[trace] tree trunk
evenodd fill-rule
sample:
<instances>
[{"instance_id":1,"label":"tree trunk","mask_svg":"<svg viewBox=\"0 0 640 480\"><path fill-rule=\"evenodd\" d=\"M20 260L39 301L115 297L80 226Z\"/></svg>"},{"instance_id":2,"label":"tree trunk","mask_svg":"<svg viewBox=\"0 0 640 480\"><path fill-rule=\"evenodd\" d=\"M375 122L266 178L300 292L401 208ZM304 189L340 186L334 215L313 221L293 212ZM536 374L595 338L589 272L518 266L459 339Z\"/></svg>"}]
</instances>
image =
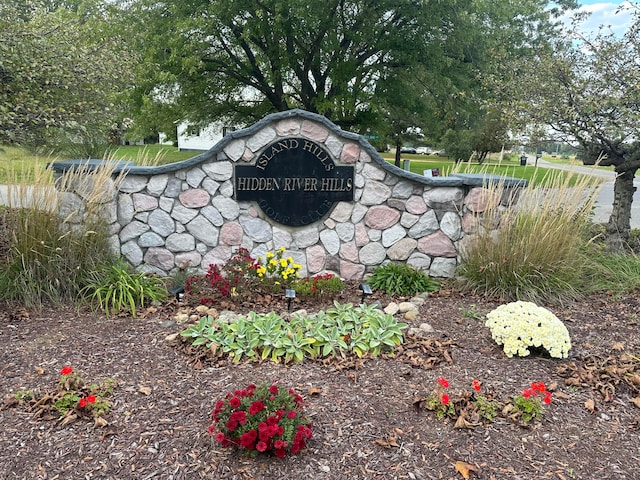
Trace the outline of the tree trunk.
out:
<instances>
[{"instance_id":1,"label":"tree trunk","mask_svg":"<svg viewBox=\"0 0 640 480\"><path fill-rule=\"evenodd\" d=\"M396 139L396 143L395 162L395 166L401 168L401 140L399 136Z\"/></svg>"},{"instance_id":2,"label":"tree trunk","mask_svg":"<svg viewBox=\"0 0 640 480\"><path fill-rule=\"evenodd\" d=\"M614 185L614 199L612 212L606 227L607 237L607 243L610 248L616 250L622 250L625 246L629 238L630 229L631 208L634 194L636 189L633 183L635 175L636 169L631 169L617 174Z\"/></svg>"}]
</instances>

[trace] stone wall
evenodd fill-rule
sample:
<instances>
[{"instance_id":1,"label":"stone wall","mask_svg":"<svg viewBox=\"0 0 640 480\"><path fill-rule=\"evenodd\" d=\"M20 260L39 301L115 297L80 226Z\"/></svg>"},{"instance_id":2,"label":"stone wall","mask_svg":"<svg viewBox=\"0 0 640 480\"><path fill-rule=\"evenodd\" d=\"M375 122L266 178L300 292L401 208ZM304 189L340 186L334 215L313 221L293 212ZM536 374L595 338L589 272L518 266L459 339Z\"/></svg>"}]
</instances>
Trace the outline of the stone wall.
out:
<instances>
[{"instance_id":1,"label":"stone wall","mask_svg":"<svg viewBox=\"0 0 640 480\"><path fill-rule=\"evenodd\" d=\"M383 160L363 137L343 131L323 117L299 110L291 110L266 117L252 127L232 133L207 152L185 161L156 167L138 167L128 164L117 166L127 174L112 194L106 196L103 210L109 220L113 248L139 270L169 275L189 266L205 272L210 264L226 262L237 248L246 247L255 258L285 246L287 255L303 266L302 276L331 272L345 279L360 279L375 267L390 261L407 263L436 277L452 277L459 260L458 252L463 238L476 228L478 215L485 207L482 192L486 177L459 175L428 178L399 169ZM320 221L301 227L290 227L273 222L253 201L236 201L234 191L234 166L255 164L261 150L274 141L294 137L312 140L330 152L336 165L354 166L353 191L354 201L339 201ZM60 214L68 218L70 213L82 210L83 192L62 192ZM73 161L55 163L52 168L59 173L78 164ZM516 188L522 184L510 178L506 186Z\"/></svg>"}]
</instances>

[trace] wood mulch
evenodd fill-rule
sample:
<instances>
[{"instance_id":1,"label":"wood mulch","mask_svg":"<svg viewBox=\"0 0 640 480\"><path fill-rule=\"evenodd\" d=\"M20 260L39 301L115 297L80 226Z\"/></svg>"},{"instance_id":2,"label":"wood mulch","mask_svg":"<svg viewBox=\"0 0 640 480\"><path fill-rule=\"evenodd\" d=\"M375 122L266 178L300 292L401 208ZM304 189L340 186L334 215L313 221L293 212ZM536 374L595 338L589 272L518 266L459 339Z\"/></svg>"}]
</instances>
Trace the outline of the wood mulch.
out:
<instances>
[{"instance_id":1,"label":"wood mulch","mask_svg":"<svg viewBox=\"0 0 640 480\"><path fill-rule=\"evenodd\" d=\"M567 325L574 345L569 359L558 360L541 357L507 358L491 338L482 316L499 304L484 298L447 291L430 296L420 308L421 317L412 326L426 321L436 329L430 338L446 345L452 361L408 362L404 356L369 359L345 365L307 361L299 365L214 362L190 353L179 340L170 338L183 327L170 321L178 307L173 301L141 318L110 318L61 306L33 313L0 305L0 391L9 401L0 411L0 479L328 479L462 479L467 475L473 479L640 479L640 407L638 378L640 361L640 306L636 297L592 296L567 307L548 307ZM315 434L304 453L286 459L244 456L233 450L219 448L207 433L210 412L218 399L232 389L273 380L302 392ZM415 407L414 400L430 394L438 377L447 377L452 392L470 390L474 378L499 399L517 394L534 381L558 386L542 420L527 428L500 417L493 423L457 430L451 421ZM69 364L90 383L113 377L117 382L106 427L81 419L65 425L50 416L34 418L32 409L9 400L18 389L46 390L56 385L61 367ZM465 462L472 470L456 469L456 462ZM350 292L353 303L359 302L358 292Z\"/></svg>"}]
</instances>

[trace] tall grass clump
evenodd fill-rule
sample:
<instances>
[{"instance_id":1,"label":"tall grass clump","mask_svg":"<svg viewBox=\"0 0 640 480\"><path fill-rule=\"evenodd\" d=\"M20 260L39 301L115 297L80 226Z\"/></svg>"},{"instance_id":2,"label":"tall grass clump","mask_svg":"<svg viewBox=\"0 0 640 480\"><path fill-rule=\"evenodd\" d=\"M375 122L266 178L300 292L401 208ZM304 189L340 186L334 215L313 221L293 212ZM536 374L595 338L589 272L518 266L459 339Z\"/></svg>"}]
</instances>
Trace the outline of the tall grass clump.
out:
<instances>
[{"instance_id":1,"label":"tall grass clump","mask_svg":"<svg viewBox=\"0 0 640 480\"><path fill-rule=\"evenodd\" d=\"M504 206L505 189L503 184L488 186L485 192L488 205L482 216L477 218L477 232L466 240L462 249L459 273L463 284L471 289L508 300L514 300L562 302L580 297L587 263L586 246L588 242L586 233L600 182L593 177L582 177L577 182L570 176L556 176L551 172L537 184L545 187L526 187L521 190L517 204L508 208Z\"/></svg>"},{"instance_id":2,"label":"tall grass clump","mask_svg":"<svg viewBox=\"0 0 640 480\"><path fill-rule=\"evenodd\" d=\"M43 166L34 166L32 172L12 171L9 180L5 227L8 250L0 261L0 299L34 308L41 308L46 302L65 303L75 301L89 278L89 274L101 265L112 260L107 224L103 216L104 204L114 187L113 168L108 162L103 166L90 172L87 167L80 167L64 174L54 182L53 174ZM60 218L58 211L58 197L60 191L65 195L77 194L85 200L82 209L74 212L66 212L66 218ZM84 224L77 222L79 215L87 219Z\"/></svg>"}]
</instances>

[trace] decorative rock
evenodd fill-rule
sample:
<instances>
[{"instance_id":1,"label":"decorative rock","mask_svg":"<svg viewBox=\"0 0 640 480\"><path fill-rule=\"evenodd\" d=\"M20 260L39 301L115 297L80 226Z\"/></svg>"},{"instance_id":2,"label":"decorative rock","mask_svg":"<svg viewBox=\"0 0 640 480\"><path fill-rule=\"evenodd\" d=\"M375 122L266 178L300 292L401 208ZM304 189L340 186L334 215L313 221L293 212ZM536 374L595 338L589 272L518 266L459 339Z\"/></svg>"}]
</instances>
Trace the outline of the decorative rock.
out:
<instances>
[{"instance_id":1,"label":"decorative rock","mask_svg":"<svg viewBox=\"0 0 640 480\"><path fill-rule=\"evenodd\" d=\"M224 219L231 220L235 220L239 215L239 207L238 203L234 200L230 198L222 197L215 197L211 202L213 206L217 209Z\"/></svg>"},{"instance_id":2,"label":"decorative rock","mask_svg":"<svg viewBox=\"0 0 640 480\"><path fill-rule=\"evenodd\" d=\"M178 197L179 193L181 192L181 188L182 182L178 178L174 177L169 177L166 188L163 195L169 198L174 198Z\"/></svg>"},{"instance_id":3,"label":"decorative rock","mask_svg":"<svg viewBox=\"0 0 640 480\"><path fill-rule=\"evenodd\" d=\"M242 227L245 234L252 240L259 243L269 242L273 238L270 224L264 220L246 215L242 215L239 219L240 224Z\"/></svg>"},{"instance_id":4,"label":"decorative rock","mask_svg":"<svg viewBox=\"0 0 640 480\"><path fill-rule=\"evenodd\" d=\"M348 242L354 239L355 232L355 228L353 224L349 223L341 223L336 225L335 230L341 242Z\"/></svg>"},{"instance_id":5,"label":"decorative rock","mask_svg":"<svg viewBox=\"0 0 640 480\"><path fill-rule=\"evenodd\" d=\"M431 235L428 235L420 239L417 247L419 251L434 257L457 257L457 252L453 243L442 231L439 230Z\"/></svg>"},{"instance_id":6,"label":"decorative rock","mask_svg":"<svg viewBox=\"0 0 640 480\"><path fill-rule=\"evenodd\" d=\"M120 232L119 237L121 243L125 243L130 240L137 238L141 235L146 232L150 229L149 225L138 221L133 221L127 224Z\"/></svg>"},{"instance_id":7,"label":"decorative rock","mask_svg":"<svg viewBox=\"0 0 640 480\"><path fill-rule=\"evenodd\" d=\"M232 178L233 174L233 163L226 161L219 161L205 164L201 167L210 179L220 182L223 182Z\"/></svg>"},{"instance_id":8,"label":"decorative rock","mask_svg":"<svg viewBox=\"0 0 640 480\"><path fill-rule=\"evenodd\" d=\"M410 228L416 223L417 223L420 218L418 215L411 214L407 212L403 212L400 220L400 224L404 227L406 228Z\"/></svg>"},{"instance_id":9,"label":"decorative rock","mask_svg":"<svg viewBox=\"0 0 640 480\"><path fill-rule=\"evenodd\" d=\"M415 249L417 245L417 240L409 238L403 238L394 244L388 249L387 254L390 260L400 261L401 260L407 260L411 254Z\"/></svg>"},{"instance_id":10,"label":"decorative rock","mask_svg":"<svg viewBox=\"0 0 640 480\"><path fill-rule=\"evenodd\" d=\"M356 264L351 262L341 261L340 264L340 277L346 280L357 280L362 278L365 272L365 266Z\"/></svg>"},{"instance_id":11,"label":"decorative rock","mask_svg":"<svg viewBox=\"0 0 640 480\"><path fill-rule=\"evenodd\" d=\"M172 210L170 214L173 219L182 224L186 224L192 220L198 214L198 210L193 208L187 208L181 204L177 204Z\"/></svg>"},{"instance_id":12,"label":"decorative rock","mask_svg":"<svg viewBox=\"0 0 640 480\"><path fill-rule=\"evenodd\" d=\"M193 236L189 234L183 233L175 233L168 236L166 240L166 248L170 251L174 253L179 252L184 252L191 251L195 249L195 240Z\"/></svg>"},{"instance_id":13,"label":"decorative rock","mask_svg":"<svg viewBox=\"0 0 640 480\"><path fill-rule=\"evenodd\" d=\"M146 232L141 235L138 240L138 245L143 248L155 247L164 246L164 239L160 236L154 232Z\"/></svg>"},{"instance_id":14,"label":"decorative rock","mask_svg":"<svg viewBox=\"0 0 640 480\"><path fill-rule=\"evenodd\" d=\"M141 264L143 260L143 251L134 240L132 240L123 244L120 250L121 254L125 257L130 264L135 267Z\"/></svg>"},{"instance_id":15,"label":"decorative rock","mask_svg":"<svg viewBox=\"0 0 640 480\"><path fill-rule=\"evenodd\" d=\"M147 183L147 178L142 176L134 175L127 175L120 184L119 189L122 192L129 193L140 192L146 187Z\"/></svg>"},{"instance_id":16,"label":"decorative rock","mask_svg":"<svg viewBox=\"0 0 640 480\"><path fill-rule=\"evenodd\" d=\"M306 137L317 142L323 142L328 137L329 131L324 127L315 122L304 120L301 127L301 134Z\"/></svg>"},{"instance_id":17,"label":"decorative rock","mask_svg":"<svg viewBox=\"0 0 640 480\"><path fill-rule=\"evenodd\" d=\"M366 245L369 241L369 236L366 227L360 223L355 226L355 238L356 246L362 246Z\"/></svg>"},{"instance_id":18,"label":"decorative rock","mask_svg":"<svg viewBox=\"0 0 640 480\"><path fill-rule=\"evenodd\" d=\"M320 240L329 255L335 255L339 252L340 246L340 239L336 231L332 230L323 230L320 234ZM318 270L314 270L317 272ZM324 251L323 254L324 257Z\"/></svg>"},{"instance_id":19,"label":"decorative rock","mask_svg":"<svg viewBox=\"0 0 640 480\"><path fill-rule=\"evenodd\" d=\"M434 328L428 323L424 322L419 325L419 329L427 333L432 333L435 331Z\"/></svg>"},{"instance_id":20,"label":"decorative rock","mask_svg":"<svg viewBox=\"0 0 640 480\"><path fill-rule=\"evenodd\" d=\"M208 271L209 267L214 264L219 265L225 264L231 257L232 252L230 247L226 246L220 246L210 250L203 256L202 261L200 265L203 271Z\"/></svg>"},{"instance_id":21,"label":"decorative rock","mask_svg":"<svg viewBox=\"0 0 640 480\"><path fill-rule=\"evenodd\" d=\"M405 313L411 310L416 310L417 308L413 303L409 302L401 302L399 305L399 309L400 313Z\"/></svg>"},{"instance_id":22,"label":"decorative rock","mask_svg":"<svg viewBox=\"0 0 640 480\"><path fill-rule=\"evenodd\" d=\"M430 267L429 272L432 277L441 278L450 278L454 276L457 264L456 259L454 258L435 258L432 263Z\"/></svg>"},{"instance_id":23,"label":"decorative rock","mask_svg":"<svg viewBox=\"0 0 640 480\"><path fill-rule=\"evenodd\" d=\"M126 225L133 220L134 215L135 211L133 204L133 200L131 195L127 195L123 194L118 196L117 207L117 220L120 225ZM64 216L61 211L60 217L61 215L64 219Z\"/></svg>"},{"instance_id":24,"label":"decorative rock","mask_svg":"<svg viewBox=\"0 0 640 480\"><path fill-rule=\"evenodd\" d=\"M344 145L342 152L340 156L340 162L347 164L352 164L356 163L360 155L360 148L358 145L351 143Z\"/></svg>"},{"instance_id":25,"label":"decorative rock","mask_svg":"<svg viewBox=\"0 0 640 480\"><path fill-rule=\"evenodd\" d=\"M354 208L353 205L347 202L338 202L331 213L329 217L337 222L347 222L351 216Z\"/></svg>"},{"instance_id":26,"label":"decorative rock","mask_svg":"<svg viewBox=\"0 0 640 480\"><path fill-rule=\"evenodd\" d=\"M217 228L201 215L199 215L186 225L187 231L193 235L199 241L209 246L215 246L218 244L219 232Z\"/></svg>"},{"instance_id":27,"label":"decorative rock","mask_svg":"<svg viewBox=\"0 0 640 480\"><path fill-rule=\"evenodd\" d=\"M433 233L439 230L439 223L435 211L431 210L422 216L418 222L414 226L410 228L408 233L411 238L420 238Z\"/></svg>"},{"instance_id":28,"label":"decorative rock","mask_svg":"<svg viewBox=\"0 0 640 480\"><path fill-rule=\"evenodd\" d=\"M172 253L168 250L163 248L154 247L148 249L144 256L144 260L146 264L157 267L165 272L168 271L175 266L174 261L174 257Z\"/></svg>"},{"instance_id":29,"label":"decorative rock","mask_svg":"<svg viewBox=\"0 0 640 480\"><path fill-rule=\"evenodd\" d=\"M175 256L175 264L184 270L190 268L199 267L202 260L202 256L198 252L194 251L178 253Z\"/></svg>"},{"instance_id":30,"label":"decorative rock","mask_svg":"<svg viewBox=\"0 0 640 480\"><path fill-rule=\"evenodd\" d=\"M459 187L441 187L427 191L423 194L423 198L428 207L438 210L451 211L457 212L461 210L464 194L463 188Z\"/></svg>"},{"instance_id":31,"label":"decorative rock","mask_svg":"<svg viewBox=\"0 0 640 480\"><path fill-rule=\"evenodd\" d=\"M198 208L203 207L209 204L210 196L206 190L202 189L198 189L194 188L192 189L186 190L179 195L179 199L182 205L188 208Z\"/></svg>"},{"instance_id":32,"label":"decorative rock","mask_svg":"<svg viewBox=\"0 0 640 480\"><path fill-rule=\"evenodd\" d=\"M382 232L382 245L386 248L388 248L403 238L407 235L406 230L400 225L397 224L387 229Z\"/></svg>"},{"instance_id":33,"label":"decorative rock","mask_svg":"<svg viewBox=\"0 0 640 480\"><path fill-rule=\"evenodd\" d=\"M418 270L428 271L431 264L431 257L422 253L418 252L412 253L407 261L407 265L408 265Z\"/></svg>"},{"instance_id":34,"label":"decorative rock","mask_svg":"<svg viewBox=\"0 0 640 480\"><path fill-rule=\"evenodd\" d=\"M425 202L421 197L417 196L413 196L406 201L405 208L408 213L417 215L421 215L427 211L427 206Z\"/></svg>"},{"instance_id":35,"label":"decorative rock","mask_svg":"<svg viewBox=\"0 0 640 480\"><path fill-rule=\"evenodd\" d=\"M246 145L252 152L256 152L271 142L276 138L276 132L274 128L270 127L266 127L253 134L247 141Z\"/></svg>"},{"instance_id":36,"label":"decorative rock","mask_svg":"<svg viewBox=\"0 0 640 480\"><path fill-rule=\"evenodd\" d=\"M368 244L361 248L359 254L359 258L360 262L364 265L377 265L383 262L386 257L386 249L379 243L375 243L373 242Z\"/></svg>"},{"instance_id":37,"label":"decorative rock","mask_svg":"<svg viewBox=\"0 0 640 480\"><path fill-rule=\"evenodd\" d=\"M400 311L399 306L396 302L392 302L383 309L385 314L394 315Z\"/></svg>"},{"instance_id":38,"label":"decorative rock","mask_svg":"<svg viewBox=\"0 0 640 480\"><path fill-rule=\"evenodd\" d=\"M165 174L161 174L159 175L155 175L150 177L146 186L148 193L156 197L160 197L167 187L169 176Z\"/></svg>"},{"instance_id":39,"label":"decorative rock","mask_svg":"<svg viewBox=\"0 0 640 480\"><path fill-rule=\"evenodd\" d=\"M207 206L200 210L201 214L216 227L222 226L224 223L224 219L220 213L215 207L211 206Z\"/></svg>"},{"instance_id":40,"label":"decorative rock","mask_svg":"<svg viewBox=\"0 0 640 480\"><path fill-rule=\"evenodd\" d=\"M204 171L200 168L192 168L187 172L186 179L187 184L194 189L199 187L202 181L206 175Z\"/></svg>"},{"instance_id":41,"label":"decorative rock","mask_svg":"<svg viewBox=\"0 0 640 480\"><path fill-rule=\"evenodd\" d=\"M292 236L295 243L298 248L306 248L317 243L320 237L316 226L310 226L294 232Z\"/></svg>"},{"instance_id":42,"label":"decorative rock","mask_svg":"<svg viewBox=\"0 0 640 480\"><path fill-rule=\"evenodd\" d=\"M245 143L243 139L238 139L231 142L224 148L224 152L230 160L234 161L238 161L242 157L245 150ZM212 175L208 172L207 172L210 176Z\"/></svg>"},{"instance_id":43,"label":"decorative rock","mask_svg":"<svg viewBox=\"0 0 640 480\"><path fill-rule=\"evenodd\" d=\"M237 222L229 222L224 224L223 224L220 230L220 242L227 245L239 245L242 243L243 235L243 229L241 225Z\"/></svg>"},{"instance_id":44,"label":"decorative rock","mask_svg":"<svg viewBox=\"0 0 640 480\"><path fill-rule=\"evenodd\" d=\"M360 199L360 203L364 205L379 205L383 203L389 197L391 193L391 189L387 186L377 181L370 181L365 184L364 190Z\"/></svg>"},{"instance_id":45,"label":"decorative rock","mask_svg":"<svg viewBox=\"0 0 640 480\"><path fill-rule=\"evenodd\" d=\"M461 222L460 218L458 214L453 212L446 212L443 216L440 222L440 228L443 233L453 241L456 241L461 238L462 233Z\"/></svg>"},{"instance_id":46,"label":"decorative rock","mask_svg":"<svg viewBox=\"0 0 640 480\"><path fill-rule=\"evenodd\" d=\"M151 229L162 237L166 237L175 231L175 222L168 213L162 210L155 210L148 216L148 225Z\"/></svg>"},{"instance_id":47,"label":"decorative rock","mask_svg":"<svg viewBox=\"0 0 640 480\"><path fill-rule=\"evenodd\" d=\"M326 253L323 247L319 245L314 245L306 250L307 252L307 256L306 261L309 274L315 274L319 272L323 269L325 265Z\"/></svg>"},{"instance_id":48,"label":"decorative rock","mask_svg":"<svg viewBox=\"0 0 640 480\"><path fill-rule=\"evenodd\" d=\"M282 137L298 135L300 131L300 121L296 119L291 118L285 119L278 121L275 126L277 134Z\"/></svg>"},{"instance_id":49,"label":"decorative rock","mask_svg":"<svg viewBox=\"0 0 640 480\"><path fill-rule=\"evenodd\" d=\"M340 248L339 253L339 257L350 262L357 262L359 257L358 256L358 249L354 242L343 243Z\"/></svg>"},{"instance_id":50,"label":"decorative rock","mask_svg":"<svg viewBox=\"0 0 640 480\"><path fill-rule=\"evenodd\" d=\"M413 191L413 183L406 180L400 180L394 187L392 191L393 197L400 199L408 199L412 195Z\"/></svg>"},{"instance_id":51,"label":"decorative rock","mask_svg":"<svg viewBox=\"0 0 640 480\"><path fill-rule=\"evenodd\" d=\"M408 321L415 321L420 317L419 313L417 309L413 309L415 310L410 310L405 313L404 315L404 319Z\"/></svg>"},{"instance_id":52,"label":"decorative rock","mask_svg":"<svg viewBox=\"0 0 640 480\"><path fill-rule=\"evenodd\" d=\"M375 229L383 230L396 224L400 217L400 211L381 205L371 207L365 216L364 220L366 225Z\"/></svg>"}]
</instances>

